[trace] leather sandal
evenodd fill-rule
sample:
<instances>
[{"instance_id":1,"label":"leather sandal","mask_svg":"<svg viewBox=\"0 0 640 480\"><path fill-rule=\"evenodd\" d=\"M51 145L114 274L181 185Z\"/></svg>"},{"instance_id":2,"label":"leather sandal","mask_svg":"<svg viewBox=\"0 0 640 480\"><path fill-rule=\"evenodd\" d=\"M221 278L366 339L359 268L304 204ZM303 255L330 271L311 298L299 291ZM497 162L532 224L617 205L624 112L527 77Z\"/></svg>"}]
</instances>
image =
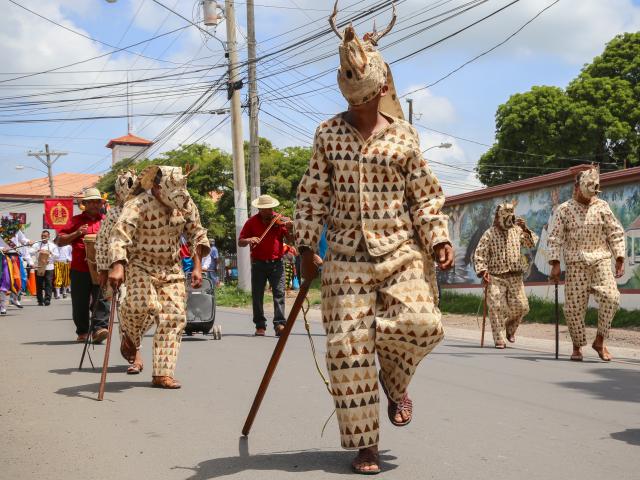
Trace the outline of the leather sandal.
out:
<instances>
[{"instance_id":1,"label":"leather sandal","mask_svg":"<svg viewBox=\"0 0 640 480\"><path fill-rule=\"evenodd\" d=\"M612 357L607 348L603 345L599 348L596 347L595 344L592 344L592 348L597 352L600 359L606 362L607 362L611 361Z\"/></svg>"},{"instance_id":2,"label":"leather sandal","mask_svg":"<svg viewBox=\"0 0 640 480\"><path fill-rule=\"evenodd\" d=\"M379 460L379 455L370 451L371 450L365 449L367 450L361 450L351 464L352 472L363 475L374 475L380 473ZM365 463L368 466L374 466L377 468L370 470L364 470Z\"/></svg>"},{"instance_id":3,"label":"leather sandal","mask_svg":"<svg viewBox=\"0 0 640 480\"><path fill-rule=\"evenodd\" d=\"M177 389L181 388L181 384L173 378L168 376L152 376L152 386L156 388L171 389Z\"/></svg>"},{"instance_id":4,"label":"leather sandal","mask_svg":"<svg viewBox=\"0 0 640 480\"><path fill-rule=\"evenodd\" d=\"M507 346L503 343L496 343L495 346L496 349L505 349L506 347Z\"/></svg>"},{"instance_id":5,"label":"leather sandal","mask_svg":"<svg viewBox=\"0 0 640 480\"><path fill-rule=\"evenodd\" d=\"M379 381L386 396L388 403L387 411L389 420L394 426L401 427L408 425L412 419L412 401L409 397L407 391L399 402L394 402L390 397L382 377L382 371L379 372ZM401 422L395 421L395 416L402 413L400 412L409 412L409 418L405 421Z\"/></svg>"},{"instance_id":6,"label":"leather sandal","mask_svg":"<svg viewBox=\"0 0 640 480\"><path fill-rule=\"evenodd\" d=\"M134 362L134 363L129 366L126 373L129 375L133 375L141 373L143 370L143 364Z\"/></svg>"},{"instance_id":7,"label":"leather sandal","mask_svg":"<svg viewBox=\"0 0 640 480\"><path fill-rule=\"evenodd\" d=\"M129 364L134 364L137 349L133 343L126 334L123 334L121 340L120 348L120 352L124 359L127 360Z\"/></svg>"}]
</instances>

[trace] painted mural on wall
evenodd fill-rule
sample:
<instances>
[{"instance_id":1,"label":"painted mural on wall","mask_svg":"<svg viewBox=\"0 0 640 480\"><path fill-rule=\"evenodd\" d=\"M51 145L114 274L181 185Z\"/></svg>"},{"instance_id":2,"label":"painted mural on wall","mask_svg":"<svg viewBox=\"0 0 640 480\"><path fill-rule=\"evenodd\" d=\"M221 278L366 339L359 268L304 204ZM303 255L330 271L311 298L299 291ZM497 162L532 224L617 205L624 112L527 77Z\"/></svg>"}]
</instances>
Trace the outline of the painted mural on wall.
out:
<instances>
[{"instance_id":1,"label":"painted mural on wall","mask_svg":"<svg viewBox=\"0 0 640 480\"><path fill-rule=\"evenodd\" d=\"M549 227L557 207L571 197L573 189L573 183L518 193L448 207L444 209L450 217L450 234L456 253L455 267L449 271L440 273L440 280L445 284L481 284L473 268L472 256L482 235L492 224L496 206L506 200L516 202L516 216L524 218L529 228L537 233L540 239L535 249L523 249L522 254L527 258L528 268L525 277L525 282L547 282L550 270L547 254L547 243ZM622 184L604 188L600 197L607 201L625 229L626 243L625 276L617 280L620 289L640 289L640 184Z\"/></svg>"}]
</instances>

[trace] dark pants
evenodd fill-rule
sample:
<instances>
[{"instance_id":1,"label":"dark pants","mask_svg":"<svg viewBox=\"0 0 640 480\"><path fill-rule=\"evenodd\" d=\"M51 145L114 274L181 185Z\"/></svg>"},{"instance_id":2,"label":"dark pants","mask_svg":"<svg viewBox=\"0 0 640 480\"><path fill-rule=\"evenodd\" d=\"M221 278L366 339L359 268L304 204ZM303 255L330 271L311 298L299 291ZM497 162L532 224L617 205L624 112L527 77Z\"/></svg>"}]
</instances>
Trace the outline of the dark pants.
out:
<instances>
[{"instance_id":1,"label":"dark pants","mask_svg":"<svg viewBox=\"0 0 640 480\"><path fill-rule=\"evenodd\" d=\"M71 286L72 312L73 320L76 326L76 331L77 335L89 333L90 327L93 333L98 329L107 328L110 308L110 303L103 298L100 287L92 284L91 277L89 272L83 272L71 269L70 274ZM90 317L92 323L90 326Z\"/></svg>"},{"instance_id":2,"label":"dark pants","mask_svg":"<svg viewBox=\"0 0 640 480\"><path fill-rule=\"evenodd\" d=\"M264 301L264 293L267 280L271 286L273 295L274 309L274 326L285 323L285 271L282 259L274 261L268 262L256 260L252 261L252 267L251 272L252 276L251 285L252 289L253 321L257 328L266 328L267 323L264 313L263 305Z\"/></svg>"},{"instance_id":3,"label":"dark pants","mask_svg":"<svg viewBox=\"0 0 640 480\"><path fill-rule=\"evenodd\" d=\"M36 284L37 298L38 304L50 303L51 299L54 270L46 270L44 275L40 276L36 274ZM44 296L42 295L44 290Z\"/></svg>"}]
</instances>

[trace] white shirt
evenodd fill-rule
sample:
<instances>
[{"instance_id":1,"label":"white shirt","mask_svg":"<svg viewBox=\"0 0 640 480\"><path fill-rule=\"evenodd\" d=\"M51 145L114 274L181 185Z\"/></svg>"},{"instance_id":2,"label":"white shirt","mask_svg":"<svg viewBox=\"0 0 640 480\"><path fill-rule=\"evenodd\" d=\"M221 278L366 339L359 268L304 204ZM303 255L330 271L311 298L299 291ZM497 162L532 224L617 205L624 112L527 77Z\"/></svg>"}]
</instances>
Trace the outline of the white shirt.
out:
<instances>
[{"instance_id":1,"label":"white shirt","mask_svg":"<svg viewBox=\"0 0 640 480\"><path fill-rule=\"evenodd\" d=\"M72 253L72 247L71 245L67 245L62 247L57 247L58 251L55 261L68 263L71 261Z\"/></svg>"},{"instance_id":2,"label":"white shirt","mask_svg":"<svg viewBox=\"0 0 640 480\"><path fill-rule=\"evenodd\" d=\"M43 249L51 251L46 268L47 271L54 270L54 261L58 254L58 248L50 239L46 244L41 241L37 242L32 246L31 251L34 261L37 265L38 252Z\"/></svg>"}]
</instances>

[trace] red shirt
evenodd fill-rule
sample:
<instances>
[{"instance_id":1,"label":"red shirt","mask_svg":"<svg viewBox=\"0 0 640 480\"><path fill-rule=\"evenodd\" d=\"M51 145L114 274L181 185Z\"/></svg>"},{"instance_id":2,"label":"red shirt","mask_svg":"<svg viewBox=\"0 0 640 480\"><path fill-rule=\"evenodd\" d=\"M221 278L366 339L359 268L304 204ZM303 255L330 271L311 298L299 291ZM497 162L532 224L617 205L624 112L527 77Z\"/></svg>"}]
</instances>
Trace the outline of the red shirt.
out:
<instances>
[{"instance_id":1,"label":"red shirt","mask_svg":"<svg viewBox=\"0 0 640 480\"><path fill-rule=\"evenodd\" d=\"M101 213L98 217L93 218L83 212L83 213L72 217L70 225L66 228L61 230L60 233L65 234L70 234L75 232L81 225L88 224L87 234L97 234L104 216ZM83 240L83 236L80 236L71 243L72 247L72 258L70 268L73 270L84 272L90 271L86 260L85 247Z\"/></svg>"},{"instance_id":2,"label":"red shirt","mask_svg":"<svg viewBox=\"0 0 640 480\"><path fill-rule=\"evenodd\" d=\"M251 249L251 260L257 260L268 261L281 259L284 254L284 244L283 239L288 233L287 227L276 223L270 229L261 242ZM259 238L263 235L270 222L265 224L258 213L248 219L241 231L239 238L244 239L255 237Z\"/></svg>"}]
</instances>

